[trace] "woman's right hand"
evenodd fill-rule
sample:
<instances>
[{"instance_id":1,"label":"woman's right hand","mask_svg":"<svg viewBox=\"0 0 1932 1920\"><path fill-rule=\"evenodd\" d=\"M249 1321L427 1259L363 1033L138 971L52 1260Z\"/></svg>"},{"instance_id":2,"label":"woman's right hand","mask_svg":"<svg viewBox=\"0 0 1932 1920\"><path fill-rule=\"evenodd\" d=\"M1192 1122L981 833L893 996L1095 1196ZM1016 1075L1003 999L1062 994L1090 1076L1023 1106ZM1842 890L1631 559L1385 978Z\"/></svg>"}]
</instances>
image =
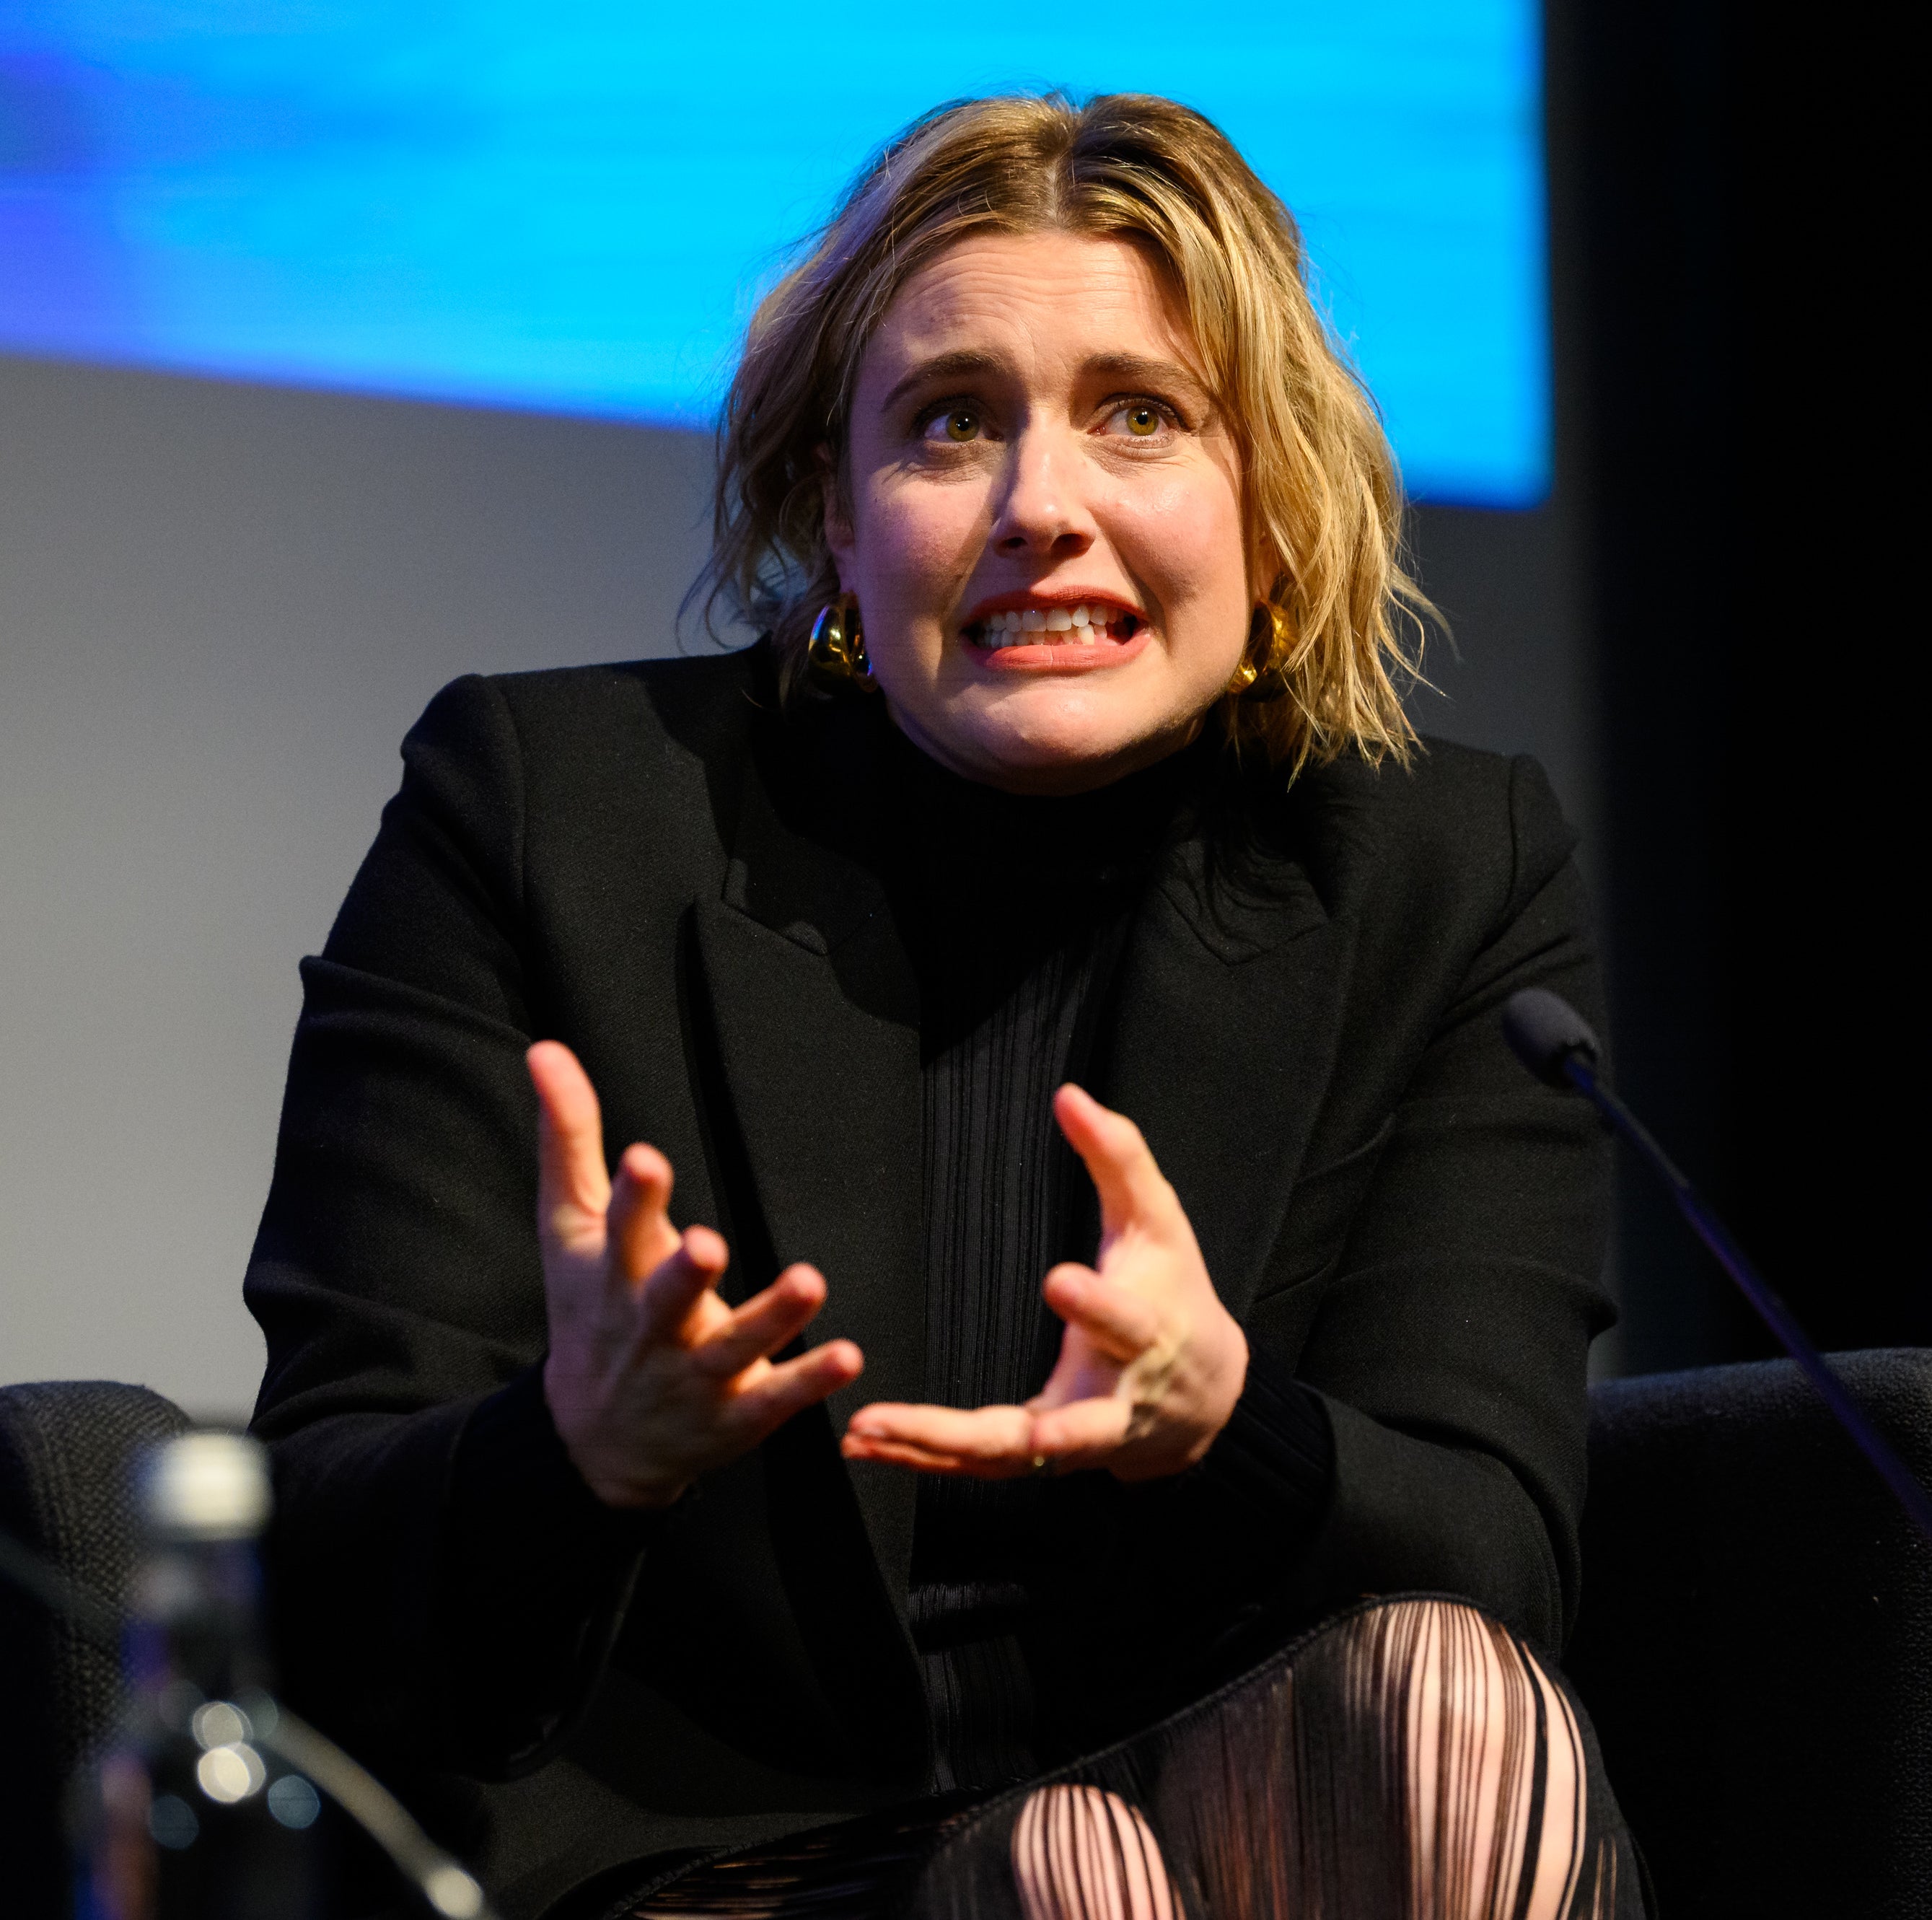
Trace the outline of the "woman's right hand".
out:
<instances>
[{"instance_id":1,"label":"woman's right hand","mask_svg":"<svg viewBox=\"0 0 1932 1920\"><path fill-rule=\"evenodd\" d=\"M768 1357L790 1342L819 1312L826 1284L813 1267L795 1264L754 1298L733 1310L714 1291L729 1259L723 1238L702 1226L676 1232L667 1217L673 1172L662 1154L640 1143L626 1150L614 1185L605 1168L599 1102L584 1068L566 1046L544 1040L530 1048L526 1058L540 1106L538 1221L550 1345L544 1371L544 1394L560 1438L587 1485L610 1507L666 1507L698 1476L746 1452L785 1420L858 1377L863 1358L850 1340L834 1340L777 1366Z\"/></svg>"}]
</instances>

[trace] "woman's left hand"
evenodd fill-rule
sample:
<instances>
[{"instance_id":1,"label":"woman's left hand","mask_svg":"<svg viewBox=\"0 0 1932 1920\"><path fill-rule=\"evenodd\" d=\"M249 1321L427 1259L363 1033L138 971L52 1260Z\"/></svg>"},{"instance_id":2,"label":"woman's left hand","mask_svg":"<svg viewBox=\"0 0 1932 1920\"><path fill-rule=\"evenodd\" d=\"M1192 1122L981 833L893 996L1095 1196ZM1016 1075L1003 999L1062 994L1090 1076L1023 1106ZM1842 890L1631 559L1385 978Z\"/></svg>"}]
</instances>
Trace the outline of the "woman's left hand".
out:
<instances>
[{"instance_id":1,"label":"woman's left hand","mask_svg":"<svg viewBox=\"0 0 1932 1920\"><path fill-rule=\"evenodd\" d=\"M1096 1268L1062 1263L1046 1276L1046 1301L1066 1324L1058 1361L1042 1392L1023 1406L968 1409L880 1402L853 1414L842 1444L845 1457L901 1463L925 1472L1001 1479L1036 1472L1103 1467L1125 1482L1174 1474L1200 1460L1228 1418L1244 1387L1249 1352L1244 1334L1216 1295L1186 1215L1135 1124L1069 1084L1055 1094L1054 1113L1064 1135L1086 1164L1101 1199L1102 1235Z\"/></svg>"}]
</instances>

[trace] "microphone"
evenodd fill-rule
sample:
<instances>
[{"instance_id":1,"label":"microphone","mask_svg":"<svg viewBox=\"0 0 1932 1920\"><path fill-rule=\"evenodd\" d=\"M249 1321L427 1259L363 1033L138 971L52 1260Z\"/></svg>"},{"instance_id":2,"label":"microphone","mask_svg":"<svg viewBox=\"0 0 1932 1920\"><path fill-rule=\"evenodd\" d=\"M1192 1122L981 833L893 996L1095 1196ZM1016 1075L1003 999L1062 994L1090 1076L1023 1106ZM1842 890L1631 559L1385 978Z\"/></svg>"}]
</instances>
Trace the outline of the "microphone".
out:
<instances>
[{"instance_id":1,"label":"microphone","mask_svg":"<svg viewBox=\"0 0 1932 1920\"><path fill-rule=\"evenodd\" d=\"M1540 1081L1559 1088L1570 1084L1567 1064L1574 1054L1593 1072L1602 1052L1597 1036L1576 1010L1556 993L1545 988L1528 987L1513 994L1503 1010L1503 1028L1506 1039L1521 1063Z\"/></svg>"},{"instance_id":2,"label":"microphone","mask_svg":"<svg viewBox=\"0 0 1932 1920\"><path fill-rule=\"evenodd\" d=\"M1601 1044L1581 1015L1558 994L1544 988L1528 987L1511 995L1502 1016L1504 1036L1525 1068L1553 1088L1573 1087L1588 1097L1612 1126L1664 1182L1682 1214L1826 1402L1834 1418L1868 1458L1922 1533L1932 1538L1932 1498L1853 1399L1780 1298L1754 1268L1724 1224L1633 1112L1598 1076Z\"/></svg>"}]
</instances>

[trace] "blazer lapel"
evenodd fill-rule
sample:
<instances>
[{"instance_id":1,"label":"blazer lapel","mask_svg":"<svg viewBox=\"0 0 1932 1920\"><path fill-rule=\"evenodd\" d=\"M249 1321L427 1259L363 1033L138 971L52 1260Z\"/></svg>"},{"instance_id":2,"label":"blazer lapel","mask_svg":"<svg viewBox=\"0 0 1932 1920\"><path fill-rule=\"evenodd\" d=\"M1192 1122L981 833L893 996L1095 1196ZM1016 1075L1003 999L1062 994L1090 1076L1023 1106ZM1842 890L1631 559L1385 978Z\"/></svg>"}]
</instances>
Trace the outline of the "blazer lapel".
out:
<instances>
[{"instance_id":1,"label":"blazer lapel","mask_svg":"<svg viewBox=\"0 0 1932 1920\"><path fill-rule=\"evenodd\" d=\"M867 854L868 756L862 735L794 778L755 766L747 782L722 898L698 903L694 929L733 1132L752 1192L731 1213L746 1256L746 1292L794 1261L810 1261L826 1274L828 1300L805 1340L853 1339L866 1359L860 1380L775 1435L764 1448L775 1539L801 1621L839 1696L860 1703L867 1740L893 1748L895 1765L925 1744L924 1702L910 1658L880 1670L880 1635L910 1654L903 1624L917 1483L906 1471L840 1460L835 1437L857 1406L878 1400L923 1397L926 1320L922 1238L922 1106L916 985L884 889ZM809 813L789 810L790 795L812 796Z\"/></svg>"},{"instance_id":2,"label":"blazer lapel","mask_svg":"<svg viewBox=\"0 0 1932 1920\"><path fill-rule=\"evenodd\" d=\"M918 1027L910 975L894 928L884 914L855 931L832 952L817 952L726 901L700 904L695 924L731 1106L776 1270L801 1259L820 1268L828 1282L828 1300L806 1336L813 1342L841 1336L857 1341L866 1354L864 1376L832 1403L840 1416L872 1399L917 1399L923 1388L925 1313L922 1234L921 1100Z\"/></svg>"},{"instance_id":3,"label":"blazer lapel","mask_svg":"<svg viewBox=\"0 0 1932 1920\"><path fill-rule=\"evenodd\" d=\"M1219 1293L1238 1318L1246 1311L1285 1216L1287 1200L1328 1088L1337 1048L1346 965L1346 930L1330 917L1303 861L1286 851L1264 854L1234 878L1210 861L1204 839L1196 833L1168 849L1138 916L1123 961L1103 1098L1137 1122L1188 1214Z\"/></svg>"}]
</instances>

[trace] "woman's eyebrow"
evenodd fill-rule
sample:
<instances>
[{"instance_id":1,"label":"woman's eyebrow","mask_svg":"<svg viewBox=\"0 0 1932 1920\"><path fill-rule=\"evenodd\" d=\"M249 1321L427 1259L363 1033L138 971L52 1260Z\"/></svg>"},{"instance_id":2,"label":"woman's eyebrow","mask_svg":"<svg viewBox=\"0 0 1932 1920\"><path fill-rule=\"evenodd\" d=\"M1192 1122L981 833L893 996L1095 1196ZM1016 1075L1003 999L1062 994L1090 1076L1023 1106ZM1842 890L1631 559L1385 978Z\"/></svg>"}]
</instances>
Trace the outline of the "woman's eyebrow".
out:
<instances>
[{"instance_id":1,"label":"woman's eyebrow","mask_svg":"<svg viewBox=\"0 0 1932 1920\"><path fill-rule=\"evenodd\" d=\"M933 356L915 364L889 391L882 404L882 411L890 411L908 394L920 386L944 381L950 381L1002 370L1005 363L996 355L977 349L958 349Z\"/></svg>"},{"instance_id":2,"label":"woman's eyebrow","mask_svg":"<svg viewBox=\"0 0 1932 1920\"><path fill-rule=\"evenodd\" d=\"M1118 380L1126 385L1182 389L1205 406L1211 396L1201 377L1180 362L1138 355L1118 353L1091 356L1082 365L1087 375Z\"/></svg>"},{"instance_id":3,"label":"woman's eyebrow","mask_svg":"<svg viewBox=\"0 0 1932 1920\"><path fill-rule=\"evenodd\" d=\"M1082 364L1085 376L1182 391L1205 406L1211 397L1201 378L1180 362L1129 353L1104 353L1090 357ZM890 412L907 396L922 387L1009 370L1001 356L980 349L962 348L934 356L916 363L896 382L886 395L880 410Z\"/></svg>"}]
</instances>

